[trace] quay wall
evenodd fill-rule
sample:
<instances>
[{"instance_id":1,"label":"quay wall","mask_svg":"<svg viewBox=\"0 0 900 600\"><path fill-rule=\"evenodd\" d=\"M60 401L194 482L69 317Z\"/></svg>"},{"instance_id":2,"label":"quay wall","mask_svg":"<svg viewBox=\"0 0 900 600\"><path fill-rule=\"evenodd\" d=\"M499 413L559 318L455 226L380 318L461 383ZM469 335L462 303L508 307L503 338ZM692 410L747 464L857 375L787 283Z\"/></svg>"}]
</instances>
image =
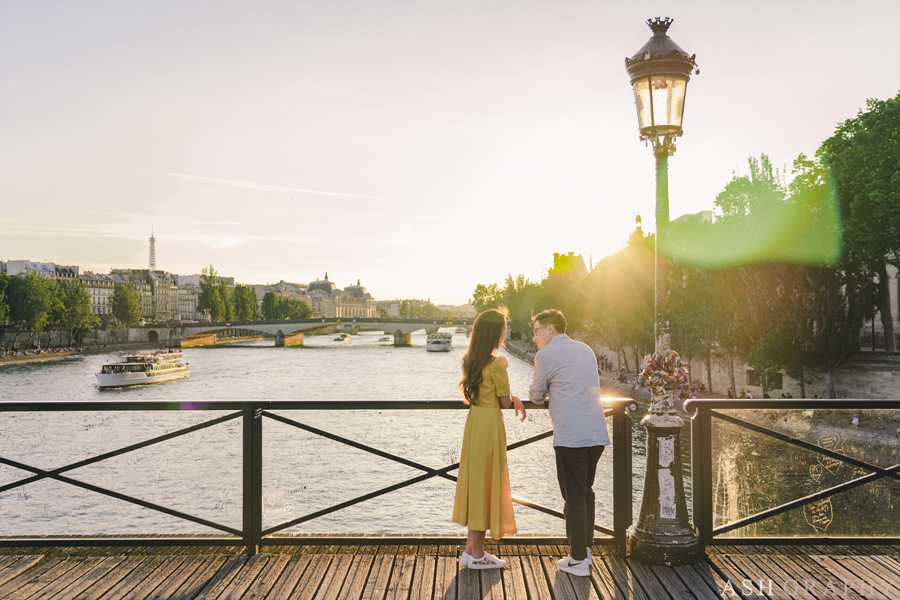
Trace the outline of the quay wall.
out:
<instances>
[{"instance_id":1,"label":"quay wall","mask_svg":"<svg viewBox=\"0 0 900 600\"><path fill-rule=\"evenodd\" d=\"M893 399L900 398L900 353L869 352L863 351L843 366L834 370L836 398ZM711 361L712 389L710 393L714 395L725 396L730 385L727 357L714 355ZM753 370L740 360L734 359L734 376L737 395L742 389L752 392L754 398L762 398L762 387L752 384ZM828 398L825 372L816 371L806 375L806 397ZM619 370L622 365L620 357L597 338L587 337L584 341L592 347L596 354L609 356L613 363L614 372ZM781 385L768 393L775 399L788 392L795 398L801 398L799 383L783 373ZM691 380L699 380L708 385L708 373L703 360L693 359L689 367ZM628 349L628 374L629 380L636 374L632 349Z\"/></svg>"}]
</instances>

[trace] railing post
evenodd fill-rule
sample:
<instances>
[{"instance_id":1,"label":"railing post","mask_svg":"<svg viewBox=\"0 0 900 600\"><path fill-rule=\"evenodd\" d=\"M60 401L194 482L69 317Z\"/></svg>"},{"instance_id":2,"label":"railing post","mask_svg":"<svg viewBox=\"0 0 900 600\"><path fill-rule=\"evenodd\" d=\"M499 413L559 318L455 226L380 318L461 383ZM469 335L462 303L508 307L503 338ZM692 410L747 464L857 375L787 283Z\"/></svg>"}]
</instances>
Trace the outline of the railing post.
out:
<instances>
[{"instance_id":1,"label":"railing post","mask_svg":"<svg viewBox=\"0 0 900 600\"><path fill-rule=\"evenodd\" d=\"M702 404L695 404L696 412L691 421L691 459L693 521L696 529L699 542L702 549L712 541L713 520L711 433L711 422L710 409Z\"/></svg>"},{"instance_id":2,"label":"railing post","mask_svg":"<svg viewBox=\"0 0 900 600\"><path fill-rule=\"evenodd\" d=\"M243 543L247 548L247 554L251 556L256 554L261 543L262 519L262 427L261 408L256 408L254 403L246 403L243 410L243 528Z\"/></svg>"},{"instance_id":3,"label":"railing post","mask_svg":"<svg viewBox=\"0 0 900 600\"><path fill-rule=\"evenodd\" d=\"M627 531L632 524L633 518L632 493L632 435L631 416L626 403L619 402L613 409L613 522L615 544L620 556L626 557Z\"/></svg>"}]
</instances>

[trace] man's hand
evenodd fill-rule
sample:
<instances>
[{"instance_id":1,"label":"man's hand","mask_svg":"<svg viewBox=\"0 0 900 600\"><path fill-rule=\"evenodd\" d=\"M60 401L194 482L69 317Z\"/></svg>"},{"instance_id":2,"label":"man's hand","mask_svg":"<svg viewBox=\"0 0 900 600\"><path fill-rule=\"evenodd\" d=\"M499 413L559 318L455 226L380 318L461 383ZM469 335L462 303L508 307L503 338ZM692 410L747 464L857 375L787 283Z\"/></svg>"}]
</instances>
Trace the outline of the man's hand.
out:
<instances>
[{"instance_id":1,"label":"man's hand","mask_svg":"<svg viewBox=\"0 0 900 600\"><path fill-rule=\"evenodd\" d=\"M524 406L521 400L517 396L512 396L511 400L512 399L515 410L515 415L519 418L520 422L524 422L526 415L526 411ZM521 412L521 417L520 414L520 410Z\"/></svg>"}]
</instances>

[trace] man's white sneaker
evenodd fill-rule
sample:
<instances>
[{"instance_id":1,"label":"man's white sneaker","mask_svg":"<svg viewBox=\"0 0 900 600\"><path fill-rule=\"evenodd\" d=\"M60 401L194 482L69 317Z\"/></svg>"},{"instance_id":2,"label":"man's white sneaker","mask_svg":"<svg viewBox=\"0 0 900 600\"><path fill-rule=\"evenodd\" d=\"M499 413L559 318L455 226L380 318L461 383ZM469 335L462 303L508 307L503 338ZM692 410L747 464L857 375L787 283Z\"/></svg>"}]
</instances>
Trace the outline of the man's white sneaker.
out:
<instances>
[{"instance_id":1,"label":"man's white sneaker","mask_svg":"<svg viewBox=\"0 0 900 600\"><path fill-rule=\"evenodd\" d=\"M485 551L483 556L480 560L470 556L469 561L466 567L470 569L498 569L503 568L507 565L506 561L500 559Z\"/></svg>"},{"instance_id":2,"label":"man's white sneaker","mask_svg":"<svg viewBox=\"0 0 900 600\"><path fill-rule=\"evenodd\" d=\"M574 559L568 554L566 557L558 561L557 564L558 568L563 571L578 576L585 577L590 575L591 560L590 557L580 561Z\"/></svg>"}]
</instances>

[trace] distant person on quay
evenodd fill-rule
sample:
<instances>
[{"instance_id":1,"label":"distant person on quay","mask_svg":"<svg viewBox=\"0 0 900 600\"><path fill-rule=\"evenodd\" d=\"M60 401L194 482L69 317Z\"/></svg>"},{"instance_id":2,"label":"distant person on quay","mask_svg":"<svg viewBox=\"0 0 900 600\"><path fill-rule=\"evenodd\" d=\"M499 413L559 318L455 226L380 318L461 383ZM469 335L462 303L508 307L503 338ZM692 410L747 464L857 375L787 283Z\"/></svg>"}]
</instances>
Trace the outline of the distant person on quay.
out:
<instances>
[{"instance_id":1,"label":"distant person on quay","mask_svg":"<svg viewBox=\"0 0 900 600\"><path fill-rule=\"evenodd\" d=\"M595 514L595 495L592 489L597 465L605 447L610 444L593 352L586 344L572 340L566 335L567 323L562 312L550 308L533 317L534 339L539 349L535 356L533 380L529 390L530 401L537 403L547 401L554 432L553 444L556 457L557 475L564 506L566 533L570 548L569 555L557 562L558 569L579 576L590 576Z\"/></svg>"},{"instance_id":2,"label":"distant person on quay","mask_svg":"<svg viewBox=\"0 0 900 600\"><path fill-rule=\"evenodd\" d=\"M517 533L512 504L506 452L506 434L501 409L515 407L515 414L523 422L527 413L520 399L511 395L506 359L497 355L500 347L506 340L508 312L504 306L482 312L475 320L468 349L463 359L463 375L459 385L464 397L464 402L470 406L463 438L452 521L468 528L467 546L460 558L460 565L472 569L500 569L507 563L484 550L485 532L490 529L491 538L496 540Z\"/></svg>"}]
</instances>

